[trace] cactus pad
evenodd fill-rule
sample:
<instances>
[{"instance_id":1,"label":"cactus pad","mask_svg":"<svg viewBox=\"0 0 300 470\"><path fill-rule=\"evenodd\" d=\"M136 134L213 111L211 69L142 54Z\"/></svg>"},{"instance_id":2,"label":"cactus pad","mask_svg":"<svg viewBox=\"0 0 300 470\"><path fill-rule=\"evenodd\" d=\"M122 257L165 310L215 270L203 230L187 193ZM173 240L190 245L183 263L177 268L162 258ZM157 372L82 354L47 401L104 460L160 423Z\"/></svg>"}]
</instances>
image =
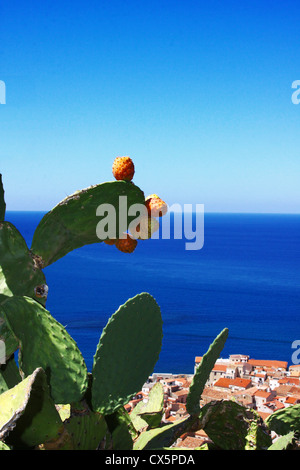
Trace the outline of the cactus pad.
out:
<instances>
[{"instance_id":1,"label":"cactus pad","mask_svg":"<svg viewBox=\"0 0 300 470\"><path fill-rule=\"evenodd\" d=\"M170 446L185 432L189 430L198 430L198 423L197 418L193 417L188 417L179 420L172 424L168 424L159 428L151 429L141 433L138 439L135 441L133 449L136 450L148 450L159 449Z\"/></svg>"},{"instance_id":2,"label":"cactus pad","mask_svg":"<svg viewBox=\"0 0 300 470\"><path fill-rule=\"evenodd\" d=\"M272 441L267 429L258 413L252 410L246 408L232 401L227 401L213 401L206 405L202 408L199 417L203 429L208 435L215 445L224 450L261 450L266 449L271 445Z\"/></svg>"},{"instance_id":3,"label":"cactus pad","mask_svg":"<svg viewBox=\"0 0 300 470\"><path fill-rule=\"evenodd\" d=\"M0 316L2 311L7 319L11 328L18 339L20 344L19 359L19 368L26 377L31 374L38 367L42 367L46 372L52 396L56 403L61 404L65 404L80 400L86 391L87 385L87 369L81 353L76 344L62 325L55 320L45 308L31 298L29 297L8 297L0 306Z\"/></svg>"},{"instance_id":4,"label":"cactus pad","mask_svg":"<svg viewBox=\"0 0 300 470\"><path fill-rule=\"evenodd\" d=\"M4 196L4 190L2 180L2 176L0 173L0 222L3 221L4 221L5 217L6 206Z\"/></svg>"},{"instance_id":5,"label":"cactus pad","mask_svg":"<svg viewBox=\"0 0 300 470\"><path fill-rule=\"evenodd\" d=\"M228 336L228 330L226 327L217 337L214 341L210 346L208 350L203 357L201 362L197 369L190 387L186 405L189 414L198 414L200 411L200 406L199 402L206 383L209 377L210 373L224 346Z\"/></svg>"},{"instance_id":6,"label":"cactus pad","mask_svg":"<svg viewBox=\"0 0 300 470\"><path fill-rule=\"evenodd\" d=\"M37 446L49 438L50 439L56 436L62 426L62 422L53 402L50 396L46 380L46 376L42 368L37 368L31 375L14 387L0 395L0 407L1 411L0 420L0 439L4 439L7 444L12 445L17 448Z\"/></svg>"},{"instance_id":7,"label":"cactus pad","mask_svg":"<svg viewBox=\"0 0 300 470\"><path fill-rule=\"evenodd\" d=\"M132 450L133 446L133 439L137 437L137 434L130 418L130 417L122 405L112 414L105 417L110 435L109 444L112 449L117 450Z\"/></svg>"},{"instance_id":8,"label":"cactus pad","mask_svg":"<svg viewBox=\"0 0 300 470\"><path fill-rule=\"evenodd\" d=\"M9 297L0 294L0 340L4 342L5 346L5 350L6 362L10 358L19 347L19 342L9 324L3 310L1 310L1 303Z\"/></svg>"},{"instance_id":9,"label":"cactus pad","mask_svg":"<svg viewBox=\"0 0 300 470\"><path fill-rule=\"evenodd\" d=\"M162 384L158 381L152 388L149 394L148 398L148 402L141 408L139 412L139 416L148 424L150 428L154 428L160 425L163 413L164 397L164 390Z\"/></svg>"},{"instance_id":10,"label":"cactus pad","mask_svg":"<svg viewBox=\"0 0 300 470\"><path fill-rule=\"evenodd\" d=\"M98 446L105 435L107 430L106 422L104 416L100 414L95 412L89 411L89 414L79 415L74 415L72 416L64 422L64 426L69 435L71 439L72 445L72 449L77 450L97 450Z\"/></svg>"},{"instance_id":11,"label":"cactus pad","mask_svg":"<svg viewBox=\"0 0 300 470\"><path fill-rule=\"evenodd\" d=\"M101 241L96 234L96 228L100 218L97 218L96 213L98 206L102 204L110 204L116 209L116 226L118 234L119 208L119 196L126 196L128 209L132 204L144 204L144 194L136 185L123 181L115 181L101 184L79 191L68 197L62 201L43 217L34 234L31 248L33 253L41 257L45 266L49 265L73 250L88 244L98 243ZM136 218L132 216L128 218L128 224Z\"/></svg>"},{"instance_id":12,"label":"cactus pad","mask_svg":"<svg viewBox=\"0 0 300 470\"><path fill-rule=\"evenodd\" d=\"M127 403L134 394L141 390L142 386L152 372L159 356L162 340L162 321L160 309L153 297L147 293L142 293L129 300L113 314L103 331L94 357L92 393L92 408L104 414L112 414L118 407Z\"/></svg>"},{"instance_id":13,"label":"cactus pad","mask_svg":"<svg viewBox=\"0 0 300 470\"><path fill-rule=\"evenodd\" d=\"M21 377L17 365L13 356L6 362L7 363L0 367L0 394L8 390L16 385L21 381Z\"/></svg>"},{"instance_id":14,"label":"cactus pad","mask_svg":"<svg viewBox=\"0 0 300 470\"><path fill-rule=\"evenodd\" d=\"M300 434L300 404L297 404L290 407L284 409L278 410L273 413L266 419L266 423L268 427L279 435L285 435L292 431Z\"/></svg>"},{"instance_id":15,"label":"cactus pad","mask_svg":"<svg viewBox=\"0 0 300 470\"><path fill-rule=\"evenodd\" d=\"M45 277L28 248L24 239L15 226L8 222L0 222L0 294L4 294L10 296L15 295L31 297L45 305L46 300L46 296L42 297L37 295L36 288L42 285L46 285Z\"/></svg>"}]
</instances>

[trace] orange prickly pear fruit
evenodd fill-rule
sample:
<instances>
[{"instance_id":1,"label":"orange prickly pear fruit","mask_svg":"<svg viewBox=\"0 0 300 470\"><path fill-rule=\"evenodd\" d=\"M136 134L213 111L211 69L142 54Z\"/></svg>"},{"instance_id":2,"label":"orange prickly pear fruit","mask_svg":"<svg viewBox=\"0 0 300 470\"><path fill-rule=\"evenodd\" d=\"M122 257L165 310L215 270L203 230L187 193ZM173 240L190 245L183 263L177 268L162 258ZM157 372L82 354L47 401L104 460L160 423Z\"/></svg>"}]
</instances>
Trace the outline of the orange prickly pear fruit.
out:
<instances>
[{"instance_id":1,"label":"orange prickly pear fruit","mask_svg":"<svg viewBox=\"0 0 300 470\"><path fill-rule=\"evenodd\" d=\"M106 239L105 241L104 239L104 243L108 245L114 245L116 243L116 239Z\"/></svg>"},{"instance_id":2,"label":"orange prickly pear fruit","mask_svg":"<svg viewBox=\"0 0 300 470\"><path fill-rule=\"evenodd\" d=\"M158 195L154 194L152 194L145 199L145 203L148 210L149 215L153 217L160 217L166 214L168 210L168 206L167 205Z\"/></svg>"},{"instance_id":3,"label":"orange prickly pear fruit","mask_svg":"<svg viewBox=\"0 0 300 470\"><path fill-rule=\"evenodd\" d=\"M133 239L128 233L127 236L127 237L123 239L117 239L115 243L115 245L119 251L126 253L132 253L135 249L137 245L137 240Z\"/></svg>"},{"instance_id":4,"label":"orange prickly pear fruit","mask_svg":"<svg viewBox=\"0 0 300 470\"><path fill-rule=\"evenodd\" d=\"M130 157L126 156L122 156L124 157L116 157L113 163L112 170L114 176L116 180L122 180L131 181L133 178L135 170L133 162Z\"/></svg>"}]
</instances>

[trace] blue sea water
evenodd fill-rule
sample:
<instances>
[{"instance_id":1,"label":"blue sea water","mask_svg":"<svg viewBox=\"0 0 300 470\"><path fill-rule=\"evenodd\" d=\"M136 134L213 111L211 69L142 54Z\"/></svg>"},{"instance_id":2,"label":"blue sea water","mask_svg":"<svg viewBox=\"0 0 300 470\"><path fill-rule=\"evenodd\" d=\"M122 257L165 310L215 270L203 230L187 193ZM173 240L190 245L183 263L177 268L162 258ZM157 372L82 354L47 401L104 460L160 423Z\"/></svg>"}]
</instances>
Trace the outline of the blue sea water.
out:
<instances>
[{"instance_id":1,"label":"blue sea water","mask_svg":"<svg viewBox=\"0 0 300 470\"><path fill-rule=\"evenodd\" d=\"M185 240L149 240L139 242L136 251L131 255L123 254L115 248L102 243L86 246L72 252L44 270L49 288L47 308L56 319L63 324L81 349L89 370L92 366L94 353L103 328L114 311L129 298L141 292L148 292L153 295L161 308L164 334L161 354L155 368L155 372L193 373L194 358L204 354L213 340L225 326L229 328L229 336L221 357L226 357L230 354L248 354L251 358L283 360L291 364L292 342L300 339L300 215L242 214L205 214L205 240L203 248L197 251L185 251ZM16 226L30 246L34 230L44 213L40 212L8 212L5 218Z\"/></svg>"}]
</instances>

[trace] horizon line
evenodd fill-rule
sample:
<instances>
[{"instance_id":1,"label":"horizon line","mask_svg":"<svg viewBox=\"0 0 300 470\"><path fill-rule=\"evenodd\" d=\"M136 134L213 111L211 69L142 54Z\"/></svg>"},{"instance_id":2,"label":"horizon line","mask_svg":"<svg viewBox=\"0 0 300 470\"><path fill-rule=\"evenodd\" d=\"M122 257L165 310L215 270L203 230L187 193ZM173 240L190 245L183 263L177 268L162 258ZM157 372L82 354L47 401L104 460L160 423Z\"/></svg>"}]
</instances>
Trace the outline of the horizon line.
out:
<instances>
[{"instance_id":1,"label":"horizon line","mask_svg":"<svg viewBox=\"0 0 300 470\"><path fill-rule=\"evenodd\" d=\"M231 214L242 215L300 215L300 212L268 212L240 211L204 211L204 215L206 214L233 215ZM15 212L28 212L43 213L45 214L51 211L53 209L47 210L34 210L14 209L12 210L7 210L6 213ZM180 211L170 211L171 214L180 213ZM193 213L193 215L196 211L194 210L192 211L188 211L185 213Z\"/></svg>"}]
</instances>

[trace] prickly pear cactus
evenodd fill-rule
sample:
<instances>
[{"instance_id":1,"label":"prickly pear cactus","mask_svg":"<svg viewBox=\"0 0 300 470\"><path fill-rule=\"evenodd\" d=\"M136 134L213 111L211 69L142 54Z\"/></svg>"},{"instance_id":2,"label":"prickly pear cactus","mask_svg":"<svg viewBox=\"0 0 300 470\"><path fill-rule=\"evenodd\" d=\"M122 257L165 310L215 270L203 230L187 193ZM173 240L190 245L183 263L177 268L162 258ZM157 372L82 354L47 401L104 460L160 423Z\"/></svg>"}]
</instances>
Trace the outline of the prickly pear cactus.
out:
<instances>
[{"instance_id":1,"label":"prickly pear cactus","mask_svg":"<svg viewBox=\"0 0 300 470\"><path fill-rule=\"evenodd\" d=\"M0 339L5 345L5 356L6 362L7 362L10 357L16 352L19 347L19 342L9 324L4 314L1 310L1 307L0 309ZM0 293L0 301L6 298L6 296L2 296ZM0 369L1 371L1 367L0 365Z\"/></svg>"},{"instance_id":2,"label":"prickly pear cactus","mask_svg":"<svg viewBox=\"0 0 300 470\"><path fill-rule=\"evenodd\" d=\"M282 409L283 410L278 410L273 413L266 419L266 423L268 427L279 435L283 435L287 434L291 431L295 432L300 434L300 404L296 404L296 405Z\"/></svg>"},{"instance_id":3,"label":"prickly pear cactus","mask_svg":"<svg viewBox=\"0 0 300 470\"><path fill-rule=\"evenodd\" d=\"M216 338L210 346L208 350L203 357L201 362L197 369L190 387L186 405L188 413L192 415L199 414L200 410L200 399L206 383L209 377L210 373L224 346L228 336L228 330L226 327Z\"/></svg>"},{"instance_id":4,"label":"prickly pear cactus","mask_svg":"<svg viewBox=\"0 0 300 470\"><path fill-rule=\"evenodd\" d=\"M0 450L11 450L11 448L6 444L4 442L0 441Z\"/></svg>"},{"instance_id":5,"label":"prickly pear cactus","mask_svg":"<svg viewBox=\"0 0 300 470\"><path fill-rule=\"evenodd\" d=\"M139 188L130 182L120 181L114 181L101 184L76 192L62 201L43 217L34 234L31 249L34 254L40 256L44 267L45 267L56 261L71 251L88 244L98 243L101 241L96 234L96 218L97 209L100 204L109 204L116 209L116 230L118 235L119 229L119 223L120 197L123 196L127 197L126 203L128 208L134 204L144 204L144 194ZM128 224L135 219L135 215L128 217Z\"/></svg>"},{"instance_id":6,"label":"prickly pear cactus","mask_svg":"<svg viewBox=\"0 0 300 470\"><path fill-rule=\"evenodd\" d=\"M150 427L154 428L159 426L163 415L164 397L164 392L162 384L158 382L152 388L148 396L148 400L145 404L143 400L142 400L136 405L130 414L131 421L137 432L139 432L146 428Z\"/></svg>"},{"instance_id":7,"label":"prickly pear cactus","mask_svg":"<svg viewBox=\"0 0 300 470\"><path fill-rule=\"evenodd\" d=\"M64 422L64 427L71 439L71 448L74 450L96 450L105 436L107 431L107 425L104 416L97 412L93 412L89 410L89 411L82 415L73 415Z\"/></svg>"},{"instance_id":8,"label":"prickly pear cactus","mask_svg":"<svg viewBox=\"0 0 300 470\"><path fill-rule=\"evenodd\" d=\"M163 413L164 397L164 390L162 384L159 382L152 387L148 397L148 402L144 406L144 407L139 410L139 414L140 418L148 424L149 428L155 428L159 426L161 422Z\"/></svg>"},{"instance_id":9,"label":"prickly pear cactus","mask_svg":"<svg viewBox=\"0 0 300 470\"><path fill-rule=\"evenodd\" d=\"M36 259L29 250L24 239L14 225L8 222L0 222L0 294L4 294L9 296L18 295L32 297L45 306L48 288L47 289L45 277L38 264Z\"/></svg>"},{"instance_id":10,"label":"prickly pear cactus","mask_svg":"<svg viewBox=\"0 0 300 470\"><path fill-rule=\"evenodd\" d=\"M107 440L107 449L126 450L132 450L133 446L133 441L137 436L137 435L130 418L123 406L120 406L113 414L105 416L106 421L108 426L109 433L109 437Z\"/></svg>"},{"instance_id":11,"label":"prickly pear cactus","mask_svg":"<svg viewBox=\"0 0 300 470\"><path fill-rule=\"evenodd\" d=\"M197 417L188 417L177 421L173 424L169 424L142 432L134 444L134 450L150 450L159 449L170 446L175 443L178 438L184 433L188 431L199 430L199 421Z\"/></svg>"},{"instance_id":12,"label":"prickly pear cactus","mask_svg":"<svg viewBox=\"0 0 300 470\"><path fill-rule=\"evenodd\" d=\"M0 440L4 440L6 444L11 445L15 448L33 447L40 444L46 440L52 438L57 435L63 424L53 402L50 396L45 373L42 368L38 368L29 376L13 388L0 395L0 407L1 411L0 418Z\"/></svg>"},{"instance_id":13,"label":"prickly pear cactus","mask_svg":"<svg viewBox=\"0 0 300 470\"><path fill-rule=\"evenodd\" d=\"M0 368L0 394L8 390L18 384L21 380L21 375L20 375L18 367L15 361L14 356L12 356L7 360L5 364L3 364Z\"/></svg>"},{"instance_id":14,"label":"prickly pear cactus","mask_svg":"<svg viewBox=\"0 0 300 470\"><path fill-rule=\"evenodd\" d=\"M201 426L211 439L220 449L227 450L262 450L266 449L271 445L272 441L267 429L259 415L255 411L247 409L240 405L232 401L212 401L202 408L199 417Z\"/></svg>"},{"instance_id":15,"label":"prickly pear cactus","mask_svg":"<svg viewBox=\"0 0 300 470\"><path fill-rule=\"evenodd\" d=\"M52 397L56 403L65 404L80 400L86 391L88 382L87 369L81 353L76 344L61 324L56 321L44 307L34 300L28 297L10 297L0 296L0 315L5 318L19 343L19 370L26 377L31 374L37 367L42 367L46 373Z\"/></svg>"},{"instance_id":16,"label":"prickly pear cactus","mask_svg":"<svg viewBox=\"0 0 300 470\"><path fill-rule=\"evenodd\" d=\"M140 432L148 427L148 423L141 417L141 412L145 405L145 404L142 399L133 409L130 414L130 418L136 431Z\"/></svg>"},{"instance_id":17,"label":"prickly pear cactus","mask_svg":"<svg viewBox=\"0 0 300 470\"><path fill-rule=\"evenodd\" d=\"M272 450L291 450L295 448L296 449L297 448L295 444L295 433L292 431L287 434L279 437L275 441L268 449L269 451Z\"/></svg>"},{"instance_id":18,"label":"prickly pear cactus","mask_svg":"<svg viewBox=\"0 0 300 470\"><path fill-rule=\"evenodd\" d=\"M153 297L147 293L142 293L129 300L111 317L103 331L94 357L92 393L92 408L104 414L112 414L118 407L127 403L134 394L141 390L142 386L152 372L159 356L162 340L162 321L160 309Z\"/></svg>"},{"instance_id":19,"label":"prickly pear cactus","mask_svg":"<svg viewBox=\"0 0 300 470\"><path fill-rule=\"evenodd\" d=\"M0 173L0 222L4 221L5 217L6 207L4 196L4 190L2 180L2 176Z\"/></svg>"}]
</instances>

